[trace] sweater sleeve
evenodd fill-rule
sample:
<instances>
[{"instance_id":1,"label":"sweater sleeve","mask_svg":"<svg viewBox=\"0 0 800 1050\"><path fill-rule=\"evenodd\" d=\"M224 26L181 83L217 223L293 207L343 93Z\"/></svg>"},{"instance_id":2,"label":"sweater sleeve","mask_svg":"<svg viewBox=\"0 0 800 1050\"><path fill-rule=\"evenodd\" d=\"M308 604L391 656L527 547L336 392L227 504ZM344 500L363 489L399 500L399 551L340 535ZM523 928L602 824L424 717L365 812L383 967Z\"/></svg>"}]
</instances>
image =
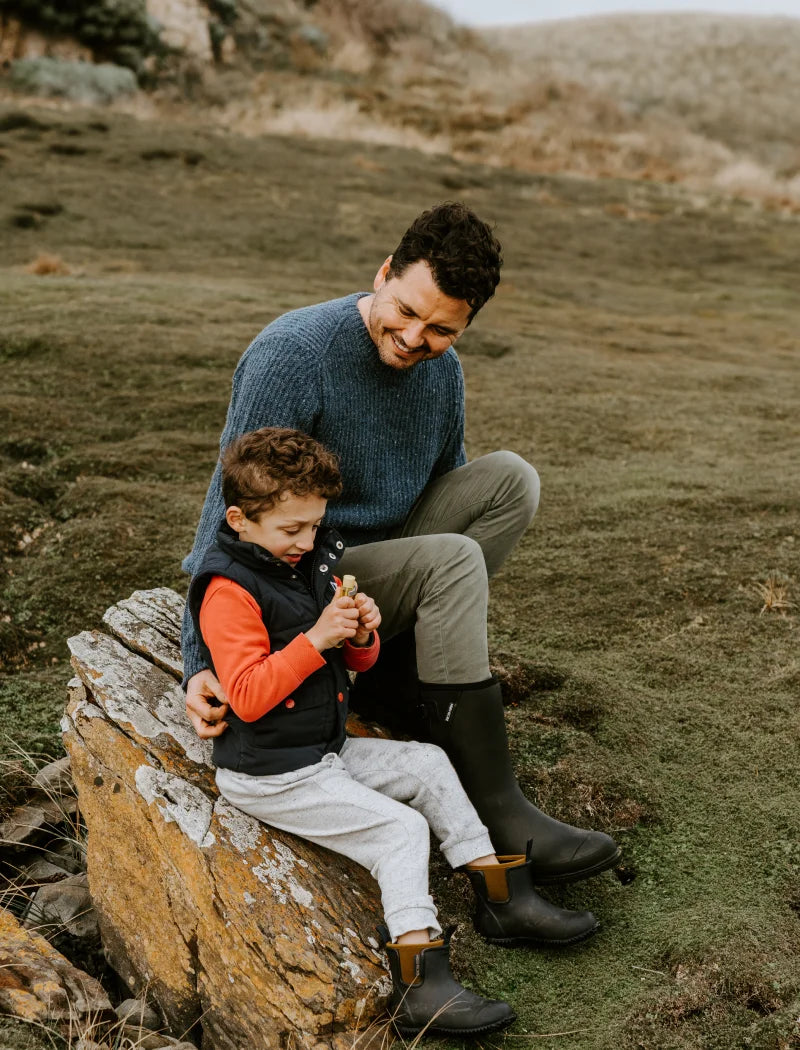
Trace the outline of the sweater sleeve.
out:
<instances>
[{"instance_id":1,"label":"sweater sleeve","mask_svg":"<svg viewBox=\"0 0 800 1050\"><path fill-rule=\"evenodd\" d=\"M456 358L456 370L453 377L450 426L445 440L432 472L432 478L437 478L465 464L467 459L464 443L465 425L465 397L463 373L459 363Z\"/></svg>"},{"instance_id":2,"label":"sweater sleeve","mask_svg":"<svg viewBox=\"0 0 800 1050\"><path fill-rule=\"evenodd\" d=\"M280 703L310 675L325 664L325 660L304 634L300 634L281 650L271 652L268 633L255 599L235 582L221 577L214 577L206 590L200 613L200 624L203 637L211 653L215 669L235 714L246 722L255 721Z\"/></svg>"},{"instance_id":3,"label":"sweater sleeve","mask_svg":"<svg viewBox=\"0 0 800 1050\"><path fill-rule=\"evenodd\" d=\"M291 427L311 434L320 403L320 378L313 351L291 332L276 333L267 328L257 337L240 360L233 377L232 392L225 425L220 441L221 450L243 433L266 426ZM192 550L183 563L184 571L195 574L215 536L224 514L221 480L221 467L217 462L204 503ZM181 644L184 662L184 683L205 667L191 617L186 611L183 618Z\"/></svg>"}]
</instances>

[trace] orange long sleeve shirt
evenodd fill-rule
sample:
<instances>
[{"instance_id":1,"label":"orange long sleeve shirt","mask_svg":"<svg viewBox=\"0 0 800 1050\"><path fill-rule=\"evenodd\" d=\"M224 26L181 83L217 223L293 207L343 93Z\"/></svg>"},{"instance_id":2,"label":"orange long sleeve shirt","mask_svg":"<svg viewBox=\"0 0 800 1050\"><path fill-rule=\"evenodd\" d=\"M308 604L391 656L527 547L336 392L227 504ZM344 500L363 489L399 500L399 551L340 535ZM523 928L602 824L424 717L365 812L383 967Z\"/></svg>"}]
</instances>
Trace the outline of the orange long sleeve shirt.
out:
<instances>
[{"instance_id":1,"label":"orange long sleeve shirt","mask_svg":"<svg viewBox=\"0 0 800 1050\"><path fill-rule=\"evenodd\" d=\"M204 596L200 612L200 627L203 638L210 651L217 676L225 691L233 712L245 722L255 721L280 703L308 677L325 664L324 658L302 632L282 649L272 652L268 633L257 602L246 590L232 580L217 576L212 578ZM372 643L365 647L356 647L346 641L342 650L346 668L356 672L368 670L377 660L380 644L376 631Z\"/></svg>"}]
</instances>

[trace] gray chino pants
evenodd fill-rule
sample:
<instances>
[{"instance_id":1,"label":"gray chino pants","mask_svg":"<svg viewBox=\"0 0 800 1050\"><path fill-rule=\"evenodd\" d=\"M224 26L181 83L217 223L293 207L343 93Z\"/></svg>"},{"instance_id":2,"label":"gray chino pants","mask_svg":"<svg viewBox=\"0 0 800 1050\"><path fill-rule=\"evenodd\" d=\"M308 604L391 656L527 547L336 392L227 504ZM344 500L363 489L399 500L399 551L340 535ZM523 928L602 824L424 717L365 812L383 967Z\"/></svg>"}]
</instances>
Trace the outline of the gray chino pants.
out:
<instances>
[{"instance_id":1,"label":"gray chino pants","mask_svg":"<svg viewBox=\"0 0 800 1050\"><path fill-rule=\"evenodd\" d=\"M413 626L415 632L418 670L421 681L439 684L464 684L482 681L490 677L487 638L488 578L497 572L535 515L539 498L539 476L533 467L514 453L501 450L479 458L431 483L424 491L401 528L390 539L347 549L341 563L341 571L355 575L360 589L375 599L382 613L381 637L387 639Z\"/></svg>"},{"instance_id":2,"label":"gray chino pants","mask_svg":"<svg viewBox=\"0 0 800 1050\"><path fill-rule=\"evenodd\" d=\"M435 835L449 864L455 868L494 852L488 833L467 797L447 756L436 745L371 738L347 738L339 754L327 754L320 763L282 774L254 776L219 768L215 777L221 794L233 805L261 821L350 857L368 869L380 885L385 920L393 940L408 931L428 928L434 937L441 933L428 882L430 829Z\"/></svg>"}]
</instances>

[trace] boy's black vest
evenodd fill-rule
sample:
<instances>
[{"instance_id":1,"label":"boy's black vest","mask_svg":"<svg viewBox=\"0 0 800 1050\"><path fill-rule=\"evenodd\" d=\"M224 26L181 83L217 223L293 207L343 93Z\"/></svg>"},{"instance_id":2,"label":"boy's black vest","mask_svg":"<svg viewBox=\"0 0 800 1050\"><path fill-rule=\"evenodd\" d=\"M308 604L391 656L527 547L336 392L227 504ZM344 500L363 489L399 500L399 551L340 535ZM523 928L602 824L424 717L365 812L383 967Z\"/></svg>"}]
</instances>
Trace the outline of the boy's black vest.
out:
<instances>
[{"instance_id":1,"label":"boy's black vest","mask_svg":"<svg viewBox=\"0 0 800 1050\"><path fill-rule=\"evenodd\" d=\"M203 597L213 576L227 577L240 585L257 600L269 635L271 651L280 650L300 633L312 627L335 593L334 572L344 550L344 543L334 529L320 528L313 551L304 556L297 567L290 566L257 545L240 541L233 530L224 522L191 583L187 599L203 655L213 670L213 662L200 630L199 615ZM303 681L287 698L254 722L244 722L230 709L225 718L230 727L213 741L213 759L216 766L254 775L268 775L286 772L319 762L326 753L339 751L344 743L348 703L349 680L340 649L329 649L323 654L326 664Z\"/></svg>"}]
</instances>

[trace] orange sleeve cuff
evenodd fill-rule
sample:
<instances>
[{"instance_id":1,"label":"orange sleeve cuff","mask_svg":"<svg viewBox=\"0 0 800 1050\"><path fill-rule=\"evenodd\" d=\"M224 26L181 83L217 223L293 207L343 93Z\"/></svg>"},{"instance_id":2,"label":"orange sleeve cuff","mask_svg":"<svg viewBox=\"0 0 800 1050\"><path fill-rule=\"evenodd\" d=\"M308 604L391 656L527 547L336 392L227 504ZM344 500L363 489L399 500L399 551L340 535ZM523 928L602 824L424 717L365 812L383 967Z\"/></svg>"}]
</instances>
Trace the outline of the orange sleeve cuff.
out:
<instances>
[{"instance_id":1,"label":"orange sleeve cuff","mask_svg":"<svg viewBox=\"0 0 800 1050\"><path fill-rule=\"evenodd\" d=\"M348 669L355 672L360 672L368 670L376 663L380 650L380 639L377 631L375 631L370 645L362 647L353 646L347 639L343 648L345 664Z\"/></svg>"}]
</instances>

